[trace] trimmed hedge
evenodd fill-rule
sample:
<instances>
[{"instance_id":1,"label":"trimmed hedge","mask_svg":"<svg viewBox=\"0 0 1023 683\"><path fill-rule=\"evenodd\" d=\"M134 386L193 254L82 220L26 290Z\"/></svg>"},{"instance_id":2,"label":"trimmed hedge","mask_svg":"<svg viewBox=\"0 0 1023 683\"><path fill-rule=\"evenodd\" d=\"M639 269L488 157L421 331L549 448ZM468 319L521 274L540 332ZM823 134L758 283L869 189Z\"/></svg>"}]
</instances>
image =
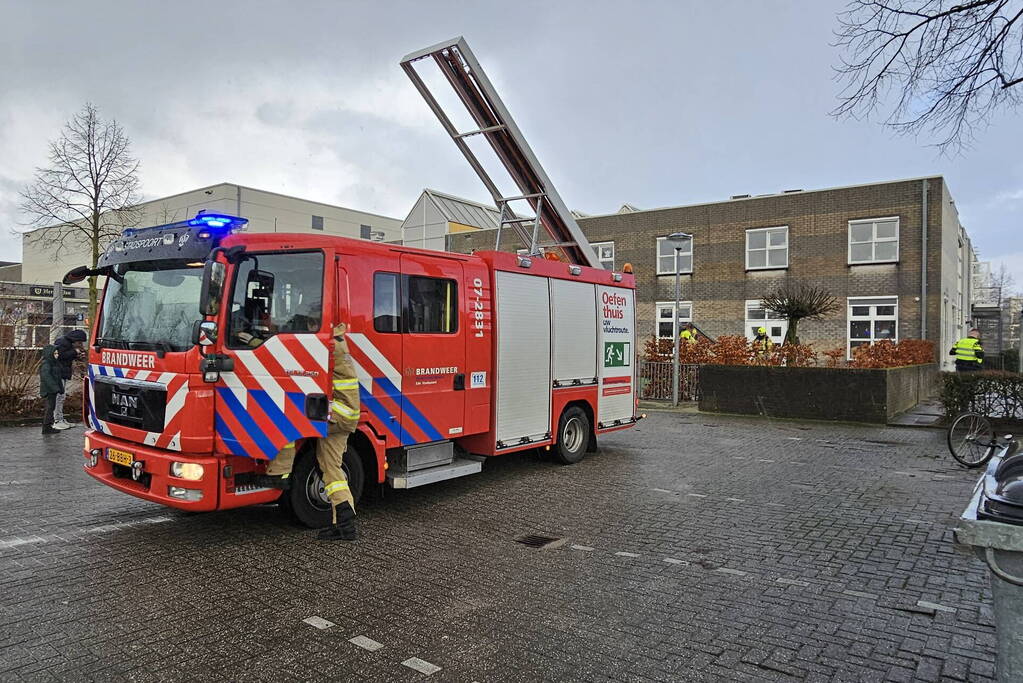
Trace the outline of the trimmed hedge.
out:
<instances>
[{"instance_id":1,"label":"trimmed hedge","mask_svg":"<svg viewBox=\"0 0 1023 683\"><path fill-rule=\"evenodd\" d=\"M995 419L1017 421L1023 422L1023 375L1009 372L992 371L961 373L942 373L942 385L941 398L946 414L950 419L961 412L976 412Z\"/></svg>"}]
</instances>

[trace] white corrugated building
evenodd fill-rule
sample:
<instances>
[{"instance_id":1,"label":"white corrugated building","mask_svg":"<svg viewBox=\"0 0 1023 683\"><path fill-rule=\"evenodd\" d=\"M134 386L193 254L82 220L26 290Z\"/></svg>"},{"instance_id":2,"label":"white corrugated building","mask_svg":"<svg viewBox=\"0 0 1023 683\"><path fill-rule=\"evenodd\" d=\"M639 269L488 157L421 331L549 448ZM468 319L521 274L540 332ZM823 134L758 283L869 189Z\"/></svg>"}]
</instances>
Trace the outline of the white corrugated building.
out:
<instances>
[{"instance_id":1,"label":"white corrugated building","mask_svg":"<svg viewBox=\"0 0 1023 683\"><path fill-rule=\"evenodd\" d=\"M251 232L307 232L391 242L401 239L401 221L395 218L228 183L221 183L145 202L140 205L141 217L138 226L143 227L180 221L193 216L200 210L241 216L250 219L246 229ZM55 228L43 228L25 234L23 238L22 282L51 285L73 267L89 263L89 247L85 240L56 252L54 240L48 238L47 231Z\"/></svg>"}]
</instances>

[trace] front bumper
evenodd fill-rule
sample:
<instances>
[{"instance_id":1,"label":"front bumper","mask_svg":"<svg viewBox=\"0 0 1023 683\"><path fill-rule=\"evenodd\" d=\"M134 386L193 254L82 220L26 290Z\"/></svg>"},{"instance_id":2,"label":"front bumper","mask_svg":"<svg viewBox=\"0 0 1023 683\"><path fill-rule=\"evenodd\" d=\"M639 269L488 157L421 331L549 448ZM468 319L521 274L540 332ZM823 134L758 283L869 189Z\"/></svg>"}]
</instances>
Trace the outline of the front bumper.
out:
<instances>
[{"instance_id":1,"label":"front bumper","mask_svg":"<svg viewBox=\"0 0 1023 683\"><path fill-rule=\"evenodd\" d=\"M235 489L234 475L236 471L253 471L253 462L249 459L226 458L207 454L192 454L166 451L112 437L89 429L83 446L84 469L92 477L110 487L139 498L179 509L194 511L208 511L271 502L279 497L280 491L263 489L244 491ZM173 476L170 471L172 462L184 462L203 465L203 477L198 480L190 480ZM132 467L114 463L109 458L110 448L131 454L136 465L134 474ZM99 456L95 466L90 466L90 454L91 450L99 450ZM173 496L172 491L183 492L186 498Z\"/></svg>"}]
</instances>

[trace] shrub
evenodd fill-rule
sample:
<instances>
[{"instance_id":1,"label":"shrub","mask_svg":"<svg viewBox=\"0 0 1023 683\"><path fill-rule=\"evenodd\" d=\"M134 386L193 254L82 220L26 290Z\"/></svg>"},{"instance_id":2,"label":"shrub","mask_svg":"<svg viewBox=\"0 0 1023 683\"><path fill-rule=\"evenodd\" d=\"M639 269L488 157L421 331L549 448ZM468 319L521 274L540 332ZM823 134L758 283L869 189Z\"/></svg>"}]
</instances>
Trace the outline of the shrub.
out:
<instances>
[{"instance_id":1,"label":"shrub","mask_svg":"<svg viewBox=\"0 0 1023 683\"><path fill-rule=\"evenodd\" d=\"M716 364L731 365L749 365L754 364L755 358L754 350L747 337L735 335L724 335L719 337L714 345L712 362Z\"/></svg>"},{"instance_id":2,"label":"shrub","mask_svg":"<svg viewBox=\"0 0 1023 683\"><path fill-rule=\"evenodd\" d=\"M951 417L963 412L976 412L993 418L1023 421L1023 376L1016 373L992 371L961 373L942 373L942 383L941 398L947 416Z\"/></svg>"},{"instance_id":3,"label":"shrub","mask_svg":"<svg viewBox=\"0 0 1023 683\"><path fill-rule=\"evenodd\" d=\"M768 358L769 364L778 366L797 367L808 367L817 365L817 353L810 345L794 344L785 344L783 345L775 346Z\"/></svg>"},{"instance_id":4,"label":"shrub","mask_svg":"<svg viewBox=\"0 0 1023 683\"><path fill-rule=\"evenodd\" d=\"M909 339L895 344L889 340L880 340L871 345L864 344L853 349L853 359L849 365L855 368L886 368L929 363L934 362L934 343L927 340Z\"/></svg>"},{"instance_id":5,"label":"shrub","mask_svg":"<svg viewBox=\"0 0 1023 683\"><path fill-rule=\"evenodd\" d=\"M38 383L39 352L27 353L17 350L0 350L0 418L9 418L20 417L38 412L41 402L36 394Z\"/></svg>"},{"instance_id":6,"label":"shrub","mask_svg":"<svg viewBox=\"0 0 1023 683\"><path fill-rule=\"evenodd\" d=\"M673 340L661 338L650 338L645 341L642 360L653 362L671 362L673 355Z\"/></svg>"},{"instance_id":7,"label":"shrub","mask_svg":"<svg viewBox=\"0 0 1023 683\"><path fill-rule=\"evenodd\" d=\"M826 356L826 367L833 368L837 368L844 364L846 356L846 350L842 348L836 348L828 351L824 351L822 355Z\"/></svg>"}]
</instances>

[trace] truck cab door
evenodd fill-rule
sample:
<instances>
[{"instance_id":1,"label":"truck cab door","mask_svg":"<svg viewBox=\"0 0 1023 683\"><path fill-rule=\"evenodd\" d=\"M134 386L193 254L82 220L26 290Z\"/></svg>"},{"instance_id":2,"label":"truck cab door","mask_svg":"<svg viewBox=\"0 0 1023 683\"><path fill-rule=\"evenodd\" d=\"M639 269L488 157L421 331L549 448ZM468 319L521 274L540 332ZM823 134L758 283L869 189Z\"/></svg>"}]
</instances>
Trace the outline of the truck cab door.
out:
<instances>
[{"instance_id":1,"label":"truck cab door","mask_svg":"<svg viewBox=\"0 0 1023 683\"><path fill-rule=\"evenodd\" d=\"M416 443L420 443L456 438L464 432L466 375L465 362L465 325L462 313L464 294L462 264L455 260L409 255L401 255L402 322L402 354L401 421L403 429Z\"/></svg>"},{"instance_id":2,"label":"truck cab door","mask_svg":"<svg viewBox=\"0 0 1023 683\"><path fill-rule=\"evenodd\" d=\"M224 352L233 362L233 370L222 373L216 388L215 415L216 444L218 451L261 459L273 459L285 444L304 438L325 436L331 384L331 316L325 315L334 293L325 287L326 255L320 251L249 253L234 268L233 284L225 312Z\"/></svg>"}]
</instances>

